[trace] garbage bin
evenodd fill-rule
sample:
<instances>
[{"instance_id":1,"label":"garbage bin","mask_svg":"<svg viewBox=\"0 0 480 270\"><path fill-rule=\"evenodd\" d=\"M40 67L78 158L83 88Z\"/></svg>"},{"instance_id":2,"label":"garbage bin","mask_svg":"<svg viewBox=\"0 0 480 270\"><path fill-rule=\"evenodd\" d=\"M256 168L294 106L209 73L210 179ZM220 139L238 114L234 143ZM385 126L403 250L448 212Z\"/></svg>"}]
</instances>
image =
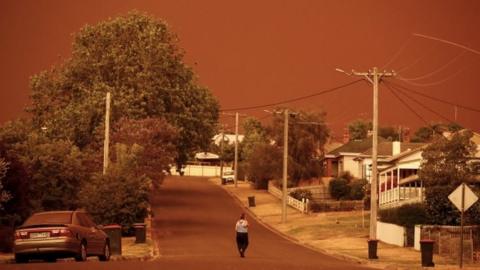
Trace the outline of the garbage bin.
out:
<instances>
[{"instance_id":1,"label":"garbage bin","mask_svg":"<svg viewBox=\"0 0 480 270\"><path fill-rule=\"evenodd\" d=\"M136 223L132 225L134 226L136 239L135 243L145 243L146 241L146 224L144 223Z\"/></svg>"},{"instance_id":2,"label":"garbage bin","mask_svg":"<svg viewBox=\"0 0 480 270\"><path fill-rule=\"evenodd\" d=\"M377 252L377 250L378 240L374 239L369 239L368 242L368 258L371 259L378 259Z\"/></svg>"},{"instance_id":3,"label":"garbage bin","mask_svg":"<svg viewBox=\"0 0 480 270\"><path fill-rule=\"evenodd\" d=\"M255 197L253 196L249 196L248 199L248 203L249 207L253 207L257 206L255 204Z\"/></svg>"},{"instance_id":4,"label":"garbage bin","mask_svg":"<svg viewBox=\"0 0 480 270\"><path fill-rule=\"evenodd\" d=\"M116 224L111 224L113 225L107 225L103 227L103 231L108 235L110 243L110 251L112 255L121 255L122 253L122 246L121 242L122 236L122 230L121 226Z\"/></svg>"},{"instance_id":5,"label":"garbage bin","mask_svg":"<svg viewBox=\"0 0 480 270\"><path fill-rule=\"evenodd\" d=\"M420 240L421 250L421 259L422 267L434 267L433 256L433 248L434 242L433 240L425 239L424 240Z\"/></svg>"}]
</instances>

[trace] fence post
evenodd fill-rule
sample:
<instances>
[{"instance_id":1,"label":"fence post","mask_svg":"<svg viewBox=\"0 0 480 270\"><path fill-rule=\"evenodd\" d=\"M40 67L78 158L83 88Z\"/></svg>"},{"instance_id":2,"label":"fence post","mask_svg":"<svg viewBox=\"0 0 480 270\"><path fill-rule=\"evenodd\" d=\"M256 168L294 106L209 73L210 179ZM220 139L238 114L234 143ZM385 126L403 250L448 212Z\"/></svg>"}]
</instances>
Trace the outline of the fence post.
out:
<instances>
[{"instance_id":1,"label":"fence post","mask_svg":"<svg viewBox=\"0 0 480 270\"><path fill-rule=\"evenodd\" d=\"M474 251L473 240L473 236L472 229L474 228L470 228L470 234L471 246L470 244L471 248L471 263L475 262L474 261L474 255L473 257Z\"/></svg>"}]
</instances>

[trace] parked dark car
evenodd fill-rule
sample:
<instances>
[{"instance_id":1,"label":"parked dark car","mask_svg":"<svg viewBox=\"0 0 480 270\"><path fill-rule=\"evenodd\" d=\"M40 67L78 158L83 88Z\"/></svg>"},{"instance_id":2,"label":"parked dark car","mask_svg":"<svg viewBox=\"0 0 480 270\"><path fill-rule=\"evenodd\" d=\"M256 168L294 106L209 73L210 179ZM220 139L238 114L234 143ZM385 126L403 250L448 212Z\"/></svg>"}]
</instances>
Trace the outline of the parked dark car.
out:
<instances>
[{"instance_id":1,"label":"parked dark car","mask_svg":"<svg viewBox=\"0 0 480 270\"><path fill-rule=\"evenodd\" d=\"M107 262L110 258L110 246L107 234L103 231L101 226L97 226L85 211L52 211L35 213L30 217L19 227L15 230L14 254L16 263L25 263L32 259L41 259L54 262L58 258L74 257L76 261L85 261L88 256L98 256L99 260Z\"/></svg>"}]
</instances>

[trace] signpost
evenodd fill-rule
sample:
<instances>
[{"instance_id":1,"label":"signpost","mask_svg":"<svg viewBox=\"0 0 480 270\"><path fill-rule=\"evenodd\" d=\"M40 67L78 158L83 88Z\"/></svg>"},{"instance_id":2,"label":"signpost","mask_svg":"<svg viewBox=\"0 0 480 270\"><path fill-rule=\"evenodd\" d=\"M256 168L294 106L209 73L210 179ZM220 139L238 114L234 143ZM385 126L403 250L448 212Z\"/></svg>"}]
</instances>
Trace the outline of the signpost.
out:
<instances>
[{"instance_id":1,"label":"signpost","mask_svg":"<svg viewBox=\"0 0 480 270\"><path fill-rule=\"evenodd\" d=\"M461 214L461 222L460 245L460 252L459 265L461 269L463 266L463 236L464 216L464 212L470 208L478 199L475 193L464 183L463 183L455 189L448 197L451 202L460 210Z\"/></svg>"}]
</instances>

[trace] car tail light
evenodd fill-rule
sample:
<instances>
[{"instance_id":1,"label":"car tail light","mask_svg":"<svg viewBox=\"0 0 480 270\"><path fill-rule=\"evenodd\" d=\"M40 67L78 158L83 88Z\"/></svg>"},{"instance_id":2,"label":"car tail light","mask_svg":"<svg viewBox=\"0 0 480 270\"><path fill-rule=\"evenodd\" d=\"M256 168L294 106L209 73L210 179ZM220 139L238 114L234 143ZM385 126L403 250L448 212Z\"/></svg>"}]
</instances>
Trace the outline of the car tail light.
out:
<instances>
[{"instance_id":1,"label":"car tail light","mask_svg":"<svg viewBox=\"0 0 480 270\"><path fill-rule=\"evenodd\" d=\"M24 239L28 238L28 232L26 231L15 231L15 239Z\"/></svg>"},{"instance_id":2,"label":"car tail light","mask_svg":"<svg viewBox=\"0 0 480 270\"><path fill-rule=\"evenodd\" d=\"M60 237L64 236L67 237L71 237L72 235L71 231L68 229L52 229L50 235L52 237Z\"/></svg>"}]
</instances>

